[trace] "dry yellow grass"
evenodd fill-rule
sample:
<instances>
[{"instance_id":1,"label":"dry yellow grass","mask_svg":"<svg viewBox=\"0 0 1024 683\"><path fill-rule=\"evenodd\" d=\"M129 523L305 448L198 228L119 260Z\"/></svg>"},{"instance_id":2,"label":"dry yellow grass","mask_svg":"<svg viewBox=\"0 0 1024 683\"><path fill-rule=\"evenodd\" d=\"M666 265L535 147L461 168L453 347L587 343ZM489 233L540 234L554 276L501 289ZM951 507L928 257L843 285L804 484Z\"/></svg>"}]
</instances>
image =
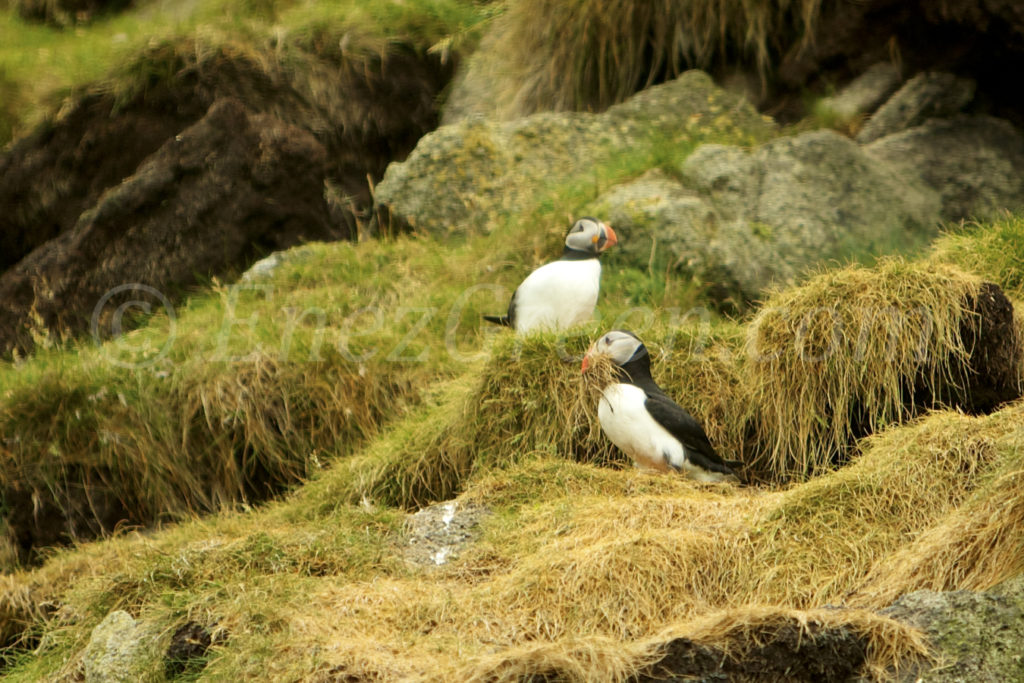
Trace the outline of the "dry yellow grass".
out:
<instances>
[{"instance_id":1,"label":"dry yellow grass","mask_svg":"<svg viewBox=\"0 0 1024 683\"><path fill-rule=\"evenodd\" d=\"M778 491L697 484L682 479L598 467L540 453L503 468L491 468L472 477L462 500L488 503L496 513L484 522L484 536L449 566L429 570L402 564L400 525L358 507L316 505L317 486L262 512L183 526L155 537L127 536L62 555L42 569L11 578L3 597L7 605L22 600L27 586L61 606L62 617L50 622L47 639L71 649L63 672L73 674L88 630L111 609L123 608L169 628L186 617L216 624L231 634L208 665L208 676L325 680L342 673L377 680L506 680L548 672L573 681L598 673L609 680L623 680L659 659L666 640L682 636L738 658L789 629L845 628L868 648L865 675L884 680L896 665L929 656L918 632L870 612L902 593L924 587L984 589L1021 571L1020 448L1024 433L1024 404L1016 403L984 418L943 411L865 441L863 452L844 470ZM850 608L820 611L826 603ZM277 652L270 661L255 653Z\"/></svg>"},{"instance_id":2,"label":"dry yellow grass","mask_svg":"<svg viewBox=\"0 0 1024 683\"><path fill-rule=\"evenodd\" d=\"M492 49L506 57L498 75L505 79L495 96L505 104L501 110L521 115L546 110L601 110L658 81L673 78L686 69L738 64L753 64L764 75L779 52L809 40L818 16L821 0L774 0L766 3L753 0L663 0L638 4L621 0L588 0L571 4L552 0L518 0L510 4Z\"/></svg>"},{"instance_id":3,"label":"dry yellow grass","mask_svg":"<svg viewBox=\"0 0 1024 683\"><path fill-rule=\"evenodd\" d=\"M947 265L926 266L891 257L870 268L855 266L823 272L801 286L771 295L749 325L746 347L747 388L756 413L757 433L762 446L754 467L778 479L803 477L843 463L855 438L905 420L932 405L915 405L915 391L920 384L935 399L956 393L965 382L973 339L961 339L961 322L970 312L968 301L977 295L981 280Z\"/></svg>"}]
</instances>

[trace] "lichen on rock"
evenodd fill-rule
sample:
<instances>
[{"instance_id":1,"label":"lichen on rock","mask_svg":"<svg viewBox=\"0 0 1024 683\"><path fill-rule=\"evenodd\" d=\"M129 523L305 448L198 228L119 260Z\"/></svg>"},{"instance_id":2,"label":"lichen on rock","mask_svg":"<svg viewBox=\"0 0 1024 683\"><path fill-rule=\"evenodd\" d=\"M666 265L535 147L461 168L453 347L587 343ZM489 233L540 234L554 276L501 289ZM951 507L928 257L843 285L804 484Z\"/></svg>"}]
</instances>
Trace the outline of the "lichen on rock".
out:
<instances>
[{"instance_id":1,"label":"lichen on rock","mask_svg":"<svg viewBox=\"0 0 1024 683\"><path fill-rule=\"evenodd\" d=\"M740 97L721 90L703 72L690 71L671 82L647 90L601 114L577 113L543 113L504 123L473 117L437 130L423 137L405 162L391 164L374 193L380 229L386 231L393 222L435 235L489 232L503 219L526 210L558 184L594 177L594 166L609 162L655 136L668 136L697 142L708 139L756 140L775 128Z\"/></svg>"}]
</instances>

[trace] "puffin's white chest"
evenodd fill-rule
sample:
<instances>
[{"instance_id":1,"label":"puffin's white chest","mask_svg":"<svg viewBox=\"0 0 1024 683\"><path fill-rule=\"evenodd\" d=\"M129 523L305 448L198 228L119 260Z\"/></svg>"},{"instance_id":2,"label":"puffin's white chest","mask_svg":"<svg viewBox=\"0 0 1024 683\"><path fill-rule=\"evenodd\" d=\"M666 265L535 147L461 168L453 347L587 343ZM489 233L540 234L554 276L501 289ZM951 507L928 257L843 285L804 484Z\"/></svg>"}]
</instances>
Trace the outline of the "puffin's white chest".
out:
<instances>
[{"instance_id":1,"label":"puffin's white chest","mask_svg":"<svg viewBox=\"0 0 1024 683\"><path fill-rule=\"evenodd\" d=\"M600 284L601 266L597 258L574 261L556 261L542 266L531 273L516 290L516 331L522 333L540 329L559 331L587 321L592 314L598 298Z\"/></svg>"},{"instance_id":2,"label":"puffin's white chest","mask_svg":"<svg viewBox=\"0 0 1024 683\"><path fill-rule=\"evenodd\" d=\"M598 410L598 417L603 430L611 441L634 460L638 467L667 471L673 464L676 468L683 467L684 451L682 444L654 419L645 408L646 395L642 389L630 384L617 383L609 385L603 391Z\"/></svg>"}]
</instances>

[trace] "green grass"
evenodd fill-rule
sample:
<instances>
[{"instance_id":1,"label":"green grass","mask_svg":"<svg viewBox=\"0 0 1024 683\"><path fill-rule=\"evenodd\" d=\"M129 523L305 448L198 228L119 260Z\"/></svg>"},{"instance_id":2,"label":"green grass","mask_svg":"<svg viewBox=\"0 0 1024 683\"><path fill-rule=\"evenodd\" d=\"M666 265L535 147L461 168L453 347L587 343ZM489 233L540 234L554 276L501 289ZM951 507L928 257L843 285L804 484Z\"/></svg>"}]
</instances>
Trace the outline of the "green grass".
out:
<instances>
[{"instance_id":1,"label":"green grass","mask_svg":"<svg viewBox=\"0 0 1024 683\"><path fill-rule=\"evenodd\" d=\"M932 249L931 258L933 262L953 263L999 285L1009 297L1018 301L1024 301L1024 217L1017 215L1008 215L989 224L967 224L951 230L937 241Z\"/></svg>"},{"instance_id":2,"label":"green grass","mask_svg":"<svg viewBox=\"0 0 1024 683\"><path fill-rule=\"evenodd\" d=\"M348 456L392 421L431 397L433 386L475 373L481 358L508 350L493 341L509 332L481 323L482 314L504 310L513 290L529 270L559 254L568 224L606 187L639 174L652 164L677 162L694 147L692 141L652 138L644 145L587 170L587 178L544 189L544 199L529 214L508 219L487 235L455 237L444 248L433 239L411 236L360 243L314 244L293 250L269 279L229 285L213 282L209 291L189 296L171 315L161 310L125 336L98 346L88 337L66 345L52 344L25 361L0 369L0 430L18 436L1 444L0 484L16 499L38 498L45 509L76 521L79 526L45 542L86 538L95 533L89 504L78 491L89 489L135 524L172 520L263 500L299 483L326 464ZM603 327L627 325L641 333L659 317L685 319L682 307L701 302L694 284L623 265L611 254L606 264L599 320L584 333L595 337ZM385 495L378 484L370 487L388 500L405 506L454 492L475 458L464 456L443 485ZM580 336L570 341L571 352L580 354L588 339ZM411 486L410 480L397 477L384 488ZM563 377L569 387L576 383L577 367ZM699 327L700 313L687 319ZM404 443L390 454L408 452Z\"/></svg>"},{"instance_id":3,"label":"green grass","mask_svg":"<svg viewBox=\"0 0 1024 683\"><path fill-rule=\"evenodd\" d=\"M0 8L0 81L4 91L18 92L21 103L16 111L0 110L0 145L14 135L24 134L57 107L62 96L110 77L149 45L190 35L214 44L229 39L260 49L270 49L283 42L307 46L319 35L332 45L342 45L347 55L358 58L386 52L391 41L403 41L424 51L444 41L449 50L467 49L476 39L475 27L486 18L486 10L467 0L418 0L410 2L385 1L364 3L353 0L332 3L298 2L291 0L208 0L180 3L152 0L124 13L100 17L87 24L63 29L26 21L12 8Z\"/></svg>"}]
</instances>

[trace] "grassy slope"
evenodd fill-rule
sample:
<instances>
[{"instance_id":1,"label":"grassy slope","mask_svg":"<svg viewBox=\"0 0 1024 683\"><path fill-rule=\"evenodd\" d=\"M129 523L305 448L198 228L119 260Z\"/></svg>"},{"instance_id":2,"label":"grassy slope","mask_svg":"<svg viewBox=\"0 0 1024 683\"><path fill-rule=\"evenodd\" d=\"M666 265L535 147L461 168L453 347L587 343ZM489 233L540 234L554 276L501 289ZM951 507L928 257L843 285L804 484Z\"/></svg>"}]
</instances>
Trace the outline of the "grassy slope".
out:
<instances>
[{"instance_id":1,"label":"grassy slope","mask_svg":"<svg viewBox=\"0 0 1024 683\"><path fill-rule=\"evenodd\" d=\"M914 587L983 588L1022 570L1014 553L1021 525L994 523L995 509L1018 515L1021 405L979 419L944 413L870 439L853 466L783 490L719 488L572 461L571 442L535 435L552 408L531 408L529 392L501 398L490 413L472 414L478 383L504 377L513 353L523 367L547 373L539 384L568 397L578 367L557 360L558 343L574 353L603 325L597 322L577 338L487 341L476 315L497 305L489 291L471 299L455 342L462 355L488 350L489 360L455 358L443 347L449 308L468 284L498 282L511 287L528 263L557 246L561 225L538 230L509 224L504 231L445 249L413 238L357 245L315 245L301 250L275 274L271 313L286 303L337 312L328 333L335 334L349 311L377 302L390 312L412 304L437 306L441 313L414 337L409 356L428 351L427 362L398 365L436 388L364 450L320 472L288 499L248 513L228 512L151 535L131 534L58 554L40 569L10 575L4 604L13 614L36 621L30 605L45 598L63 605L54 618L38 621L46 646L16 661L11 680L37 680L75 671L90 630L113 608L127 609L166 635L187 619L225 630L229 639L215 647L206 671L210 676L313 678L329 669L389 678L427 672L427 678L513 675L547 666L566 674L602 670L610 676L624 676L655 655L650 637L681 632L710 643L742 643L753 624L794 618L847 625L868 635L874 667L889 666L896 655L924 655L915 633L863 612L821 613L811 609L827 603L873 608ZM511 426L523 441L473 461L460 478L464 499L492 507L481 541L443 571L418 570L401 561L402 514L384 503L409 498L377 488L382 466L423 451L465 421L512 419L516 404L529 422ZM194 299L179 320L170 379L202 369L228 377L248 363L211 364L222 299L208 296ZM73 367L110 368L96 359L109 350L83 347L76 356L50 354L2 374L7 391ZM932 257L971 263L995 234L1020 234L1024 221L1014 219L971 235L945 237ZM633 303L615 285L642 275L610 268L601 308L606 317L627 313ZM232 333L229 349L240 356L258 340L272 347L282 332L271 323ZM410 329L388 325L349 349L388 349ZM687 355L697 341L690 332L675 338L658 322L648 334ZM713 349L741 343L735 325L712 324ZM389 268L391 289L371 285L365 269ZM709 352L701 382L724 372ZM1003 558L1000 562L960 562L981 552ZM136 334L160 340L159 323ZM673 371L669 387L686 381ZM1014 272L998 264L990 275ZM490 272L493 262L512 266Z\"/></svg>"},{"instance_id":2,"label":"grassy slope","mask_svg":"<svg viewBox=\"0 0 1024 683\"><path fill-rule=\"evenodd\" d=\"M226 40L258 46L269 46L285 40L301 42L323 31L344 38L343 49L355 55L362 51L384 52L390 40L403 40L421 48L458 49L474 39L474 29L486 16L486 11L468 0L416 0L408 2L385 1L368 3L350 0L328 3L287 0L210 0L178 2L163 0L142 0L134 11L98 18L87 25L62 30L22 20L13 7L0 7L0 145L25 132L52 111L70 90L100 81L128 62L146 46L178 36L196 35L211 44Z\"/></svg>"},{"instance_id":3,"label":"grassy slope","mask_svg":"<svg viewBox=\"0 0 1024 683\"><path fill-rule=\"evenodd\" d=\"M421 424L428 432L436 429L435 410L452 410L443 397L460 393L459 383L472 382L499 329L480 329L480 312L501 310L522 273L560 248L566 218L595 197L595 185L631 177L656 163L673 164L692 149L692 141L681 141L676 156L661 143L615 161L582 184L553 191L537 214L512 221L490 235L445 247L414 237L360 244L311 245L293 252L272 278L252 288L221 287L187 301L172 323L163 313L123 339L96 348L87 340L72 348L48 351L0 374L0 416L5 432L20 435L4 444L7 481L36 476L52 482L74 461L123 467L113 485L136 490L135 500L158 512L179 514L232 500L228 492L219 499L204 499L210 473L196 468L196 461L229 462L241 444L272 468L276 457L290 458L284 467L317 479L290 504L272 505L261 517L228 515L170 530L173 544L192 542L224 522L231 556L250 522L262 530L250 541L295 570L292 541L278 547L285 535L327 562L325 573L376 576L378 563L404 572L382 539L395 536L399 528L395 511L368 512L345 502L358 499L373 451L330 469L332 477L317 478L317 467L349 452L387 419L394 419L420 400L427 401L383 439L384 449ZM640 302L679 303L692 299L685 283L667 283L657 275L608 266L604 285L619 296L606 297L601 309L607 319L635 320ZM42 588L47 595L85 568L88 575L105 563L80 556L67 566L62 559L40 570L57 581ZM364 384L384 384L380 414L351 415L367 408L339 379L356 378ZM133 591L122 585L92 610L99 617ZM23 675L32 678L64 656L26 660ZM127 599L140 605L169 597L160 584ZM14 579L8 605L19 605L14 596L43 573ZM261 575L268 567L260 561L243 560L241 566ZM284 514L275 534L265 514ZM341 534L334 541L323 536L324 523ZM171 600L193 613L192 597ZM134 569L112 570L133 584ZM127 447L123 438L85 439L94 434L131 437ZM304 517L308 535L295 527ZM243 626L232 629L242 643ZM194 583L177 576L178 587ZM86 554L107 545L85 546ZM574 379L578 368L564 368Z\"/></svg>"},{"instance_id":4,"label":"grassy slope","mask_svg":"<svg viewBox=\"0 0 1024 683\"><path fill-rule=\"evenodd\" d=\"M186 302L171 320L161 311L145 327L100 348L87 339L66 350L45 352L0 374L0 430L13 436L0 445L5 458L0 483L39 493L45 501L86 485L106 490L139 523L265 497L268 491L295 482L324 460L344 455L419 400L423 389L464 372L484 350L487 338L499 330L479 328L481 312L502 310L522 273L560 249L567 217L594 198L595 185L633 176L654 164L678 162L671 148L653 144L595 170L586 183L553 190L537 214L513 220L491 235L441 249L431 241L412 238L355 245L311 245L295 252L271 279L249 285L219 286ZM623 294L603 308L613 319L639 302L687 301L686 285L612 265L606 283ZM692 141L679 141L678 156L689 152Z\"/></svg>"}]
</instances>

